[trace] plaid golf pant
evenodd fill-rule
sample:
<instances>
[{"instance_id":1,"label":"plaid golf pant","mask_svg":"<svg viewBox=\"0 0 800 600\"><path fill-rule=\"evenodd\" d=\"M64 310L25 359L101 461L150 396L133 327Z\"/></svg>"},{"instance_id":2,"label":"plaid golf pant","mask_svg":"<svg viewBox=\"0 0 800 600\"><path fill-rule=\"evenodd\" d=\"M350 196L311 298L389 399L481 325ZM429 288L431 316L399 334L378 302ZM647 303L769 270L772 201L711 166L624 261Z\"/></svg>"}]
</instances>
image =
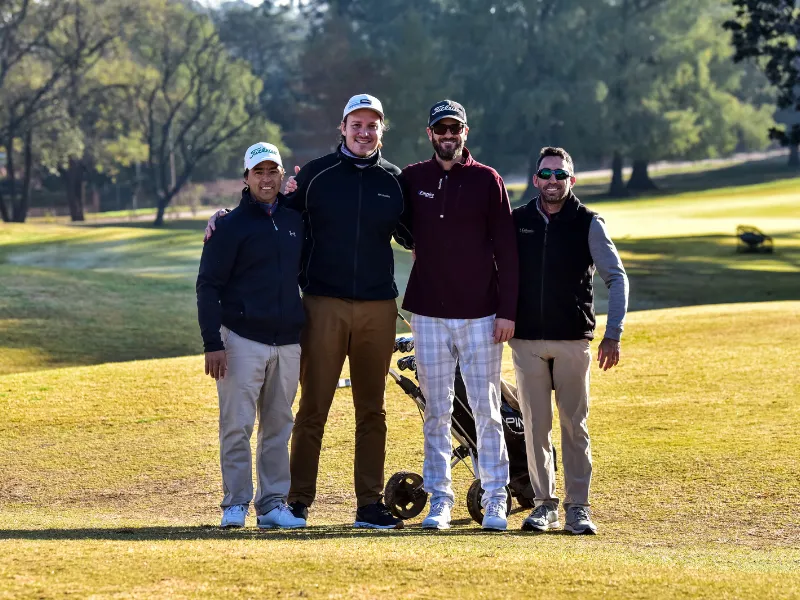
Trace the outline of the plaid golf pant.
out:
<instances>
[{"instance_id":1,"label":"plaid golf pant","mask_svg":"<svg viewBox=\"0 0 800 600\"><path fill-rule=\"evenodd\" d=\"M415 341L417 373L426 402L424 425L425 455L423 474L425 490L431 494L431 504L443 500L454 503L450 465L452 448L450 428L454 397L454 383L456 364L460 366L466 389L469 404L475 419L478 448L478 472L484 492L482 502L484 507L491 501L501 501L504 505L506 498L505 487L509 481L509 461L502 427L500 382L503 344L493 342L495 315L477 319L442 319L415 315L412 316L411 325Z\"/></svg>"}]
</instances>

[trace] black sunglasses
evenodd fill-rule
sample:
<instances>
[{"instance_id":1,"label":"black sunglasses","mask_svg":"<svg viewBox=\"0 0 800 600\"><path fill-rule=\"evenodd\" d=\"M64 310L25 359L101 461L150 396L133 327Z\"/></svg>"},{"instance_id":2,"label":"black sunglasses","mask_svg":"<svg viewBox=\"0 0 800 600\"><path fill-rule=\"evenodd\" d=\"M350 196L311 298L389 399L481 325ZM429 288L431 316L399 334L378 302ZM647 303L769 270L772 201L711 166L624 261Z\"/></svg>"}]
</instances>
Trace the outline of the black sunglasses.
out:
<instances>
[{"instance_id":1,"label":"black sunglasses","mask_svg":"<svg viewBox=\"0 0 800 600\"><path fill-rule=\"evenodd\" d=\"M461 134L464 130L464 123L456 123L448 125L440 123L436 123L431 127L432 131L437 135L445 135L449 131L452 135L457 135Z\"/></svg>"},{"instance_id":2,"label":"black sunglasses","mask_svg":"<svg viewBox=\"0 0 800 600\"><path fill-rule=\"evenodd\" d=\"M562 181L567 179L571 177L571 175L568 171L561 169L557 169L541 168L536 174L539 179L549 180L554 173L556 180Z\"/></svg>"}]
</instances>

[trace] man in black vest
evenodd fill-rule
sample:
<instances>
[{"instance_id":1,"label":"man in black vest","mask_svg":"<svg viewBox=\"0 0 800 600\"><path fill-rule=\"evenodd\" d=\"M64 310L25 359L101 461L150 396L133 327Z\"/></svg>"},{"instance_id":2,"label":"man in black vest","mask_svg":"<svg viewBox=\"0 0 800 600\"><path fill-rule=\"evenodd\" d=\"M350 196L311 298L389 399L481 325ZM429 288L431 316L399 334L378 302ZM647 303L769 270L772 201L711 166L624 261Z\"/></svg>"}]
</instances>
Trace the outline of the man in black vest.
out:
<instances>
[{"instance_id":1,"label":"man in black vest","mask_svg":"<svg viewBox=\"0 0 800 600\"><path fill-rule=\"evenodd\" d=\"M544 531L560 527L551 441L552 419L551 389L555 389L562 436L562 455L565 485L566 530L576 534L595 534L596 528L589 513L589 493L592 471L590 440L587 426L591 357L590 345L595 327L593 277L596 269L609 289L608 317L604 338L600 344L598 358L600 368L607 370L619 362L620 342L627 305L628 281L618 253L605 228L603 219L585 207L571 191L575 181L573 161L565 149L548 147L541 150L533 182L540 192L538 197L513 211L517 235L520 275L515 337L511 340L521 408L524 420L529 472L534 494L534 509L523 523L523 530Z\"/></svg>"}]
</instances>

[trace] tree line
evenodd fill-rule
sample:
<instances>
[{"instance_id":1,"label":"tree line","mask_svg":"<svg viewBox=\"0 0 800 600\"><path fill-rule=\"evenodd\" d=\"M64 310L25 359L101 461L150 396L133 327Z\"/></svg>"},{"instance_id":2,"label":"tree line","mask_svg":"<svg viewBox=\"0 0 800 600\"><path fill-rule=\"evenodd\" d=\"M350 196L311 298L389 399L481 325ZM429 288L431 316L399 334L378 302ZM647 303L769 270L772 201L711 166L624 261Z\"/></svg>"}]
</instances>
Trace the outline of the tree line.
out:
<instances>
[{"instance_id":1,"label":"tree line","mask_svg":"<svg viewBox=\"0 0 800 600\"><path fill-rule=\"evenodd\" d=\"M241 150L257 138L274 142L298 164L329 151L339 141L336 129L344 102L354 93L367 92L383 99L389 126L385 142L388 158L401 166L427 158L430 148L425 132L427 110L437 99L454 98L466 106L471 127L469 145L479 158L504 172L533 172L539 148L545 144L565 145L582 165L613 166L609 195L618 196L652 186L647 165L665 159L699 159L764 148L771 134L796 149L798 141L774 122L776 106L792 107L764 49L742 49L759 34L742 34L756 20L742 3L713 0L473 0L267 0L258 8L232 1L212 11L190 0L0 0L0 148L5 176L0 185L0 215L4 221L25 221L35 182L63 193L74 221L83 220L87 186L124 179L137 206L157 205L156 223L163 222L165 209L190 182L241 176ZM625 164L634 166L629 180L622 178Z\"/></svg>"}]
</instances>

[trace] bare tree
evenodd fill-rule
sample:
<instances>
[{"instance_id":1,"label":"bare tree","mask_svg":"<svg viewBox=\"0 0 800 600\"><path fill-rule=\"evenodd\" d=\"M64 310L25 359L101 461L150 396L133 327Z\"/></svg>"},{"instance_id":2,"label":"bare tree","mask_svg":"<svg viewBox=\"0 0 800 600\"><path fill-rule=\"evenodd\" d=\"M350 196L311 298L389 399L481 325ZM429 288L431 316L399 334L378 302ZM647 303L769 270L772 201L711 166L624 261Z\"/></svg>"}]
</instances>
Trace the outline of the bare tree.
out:
<instances>
[{"instance_id":1,"label":"bare tree","mask_svg":"<svg viewBox=\"0 0 800 600\"><path fill-rule=\"evenodd\" d=\"M147 62L155 68L157 75L143 82L139 89L138 112L148 148L147 166L158 201L158 209L155 224L162 224L167 206L189 180L199 163L253 124L259 112L259 95L262 84L251 72L246 62L232 59L223 45L212 23L206 16L189 13L177 4L168 7L162 30L147 34L155 36L140 40L138 45Z\"/></svg>"}]
</instances>

